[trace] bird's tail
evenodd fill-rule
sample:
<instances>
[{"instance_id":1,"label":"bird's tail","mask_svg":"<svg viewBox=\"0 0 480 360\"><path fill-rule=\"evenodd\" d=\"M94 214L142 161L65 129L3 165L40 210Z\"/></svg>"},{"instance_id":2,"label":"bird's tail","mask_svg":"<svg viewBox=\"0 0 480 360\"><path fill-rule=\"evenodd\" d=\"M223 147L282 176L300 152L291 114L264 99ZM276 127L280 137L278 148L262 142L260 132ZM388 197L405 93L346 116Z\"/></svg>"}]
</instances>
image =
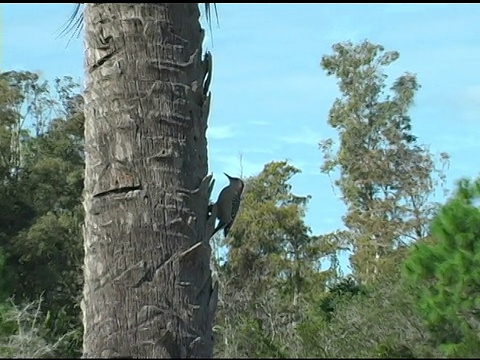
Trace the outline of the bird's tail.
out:
<instances>
[{"instance_id":1,"label":"bird's tail","mask_svg":"<svg viewBox=\"0 0 480 360\"><path fill-rule=\"evenodd\" d=\"M226 238L228 234L229 233L232 226L232 223L227 224L223 229L225 239Z\"/></svg>"},{"instance_id":2,"label":"bird's tail","mask_svg":"<svg viewBox=\"0 0 480 360\"><path fill-rule=\"evenodd\" d=\"M219 231L224 228L226 224L219 223L215 229L214 230L211 236L212 237Z\"/></svg>"}]
</instances>

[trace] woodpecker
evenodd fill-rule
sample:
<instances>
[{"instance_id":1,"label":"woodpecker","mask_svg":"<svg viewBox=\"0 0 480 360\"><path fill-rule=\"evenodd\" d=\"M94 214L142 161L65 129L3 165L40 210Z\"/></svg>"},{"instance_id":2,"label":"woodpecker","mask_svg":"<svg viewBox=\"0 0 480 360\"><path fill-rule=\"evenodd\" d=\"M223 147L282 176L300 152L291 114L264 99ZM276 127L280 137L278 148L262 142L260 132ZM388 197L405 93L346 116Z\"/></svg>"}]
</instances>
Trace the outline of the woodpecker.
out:
<instances>
[{"instance_id":1,"label":"woodpecker","mask_svg":"<svg viewBox=\"0 0 480 360\"><path fill-rule=\"evenodd\" d=\"M241 196L245 185L241 179L229 176L228 174L224 173L229 180L229 185L221 190L217 202L217 218L219 222L212 235L212 236L217 232L223 228L224 236L226 237L229 231L232 226L240 206Z\"/></svg>"}]
</instances>

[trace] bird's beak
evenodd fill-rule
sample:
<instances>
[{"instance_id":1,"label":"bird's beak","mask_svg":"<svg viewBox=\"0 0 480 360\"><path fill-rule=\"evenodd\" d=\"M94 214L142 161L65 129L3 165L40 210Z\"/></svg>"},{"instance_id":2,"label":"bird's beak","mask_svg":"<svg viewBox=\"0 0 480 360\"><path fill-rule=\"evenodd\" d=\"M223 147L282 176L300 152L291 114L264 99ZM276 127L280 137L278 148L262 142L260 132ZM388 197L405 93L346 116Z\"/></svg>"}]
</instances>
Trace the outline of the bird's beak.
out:
<instances>
[{"instance_id":1,"label":"bird's beak","mask_svg":"<svg viewBox=\"0 0 480 360\"><path fill-rule=\"evenodd\" d=\"M232 179L232 177L225 173L224 172L225 177L226 175L228 179Z\"/></svg>"}]
</instances>

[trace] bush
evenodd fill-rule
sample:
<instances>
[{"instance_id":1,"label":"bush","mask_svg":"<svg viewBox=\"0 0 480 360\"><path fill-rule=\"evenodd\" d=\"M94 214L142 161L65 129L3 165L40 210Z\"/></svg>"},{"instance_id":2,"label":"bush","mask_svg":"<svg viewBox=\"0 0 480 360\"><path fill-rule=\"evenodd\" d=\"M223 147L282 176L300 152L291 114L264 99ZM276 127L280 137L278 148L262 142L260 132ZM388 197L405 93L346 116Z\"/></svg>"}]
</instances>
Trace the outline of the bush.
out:
<instances>
[{"instance_id":1,"label":"bush","mask_svg":"<svg viewBox=\"0 0 480 360\"><path fill-rule=\"evenodd\" d=\"M40 312L41 300L22 306L16 306L12 300L0 304L0 357L7 358L42 358L55 356L57 350L72 334L69 332L53 343L47 340L47 331L45 327L45 322L49 319Z\"/></svg>"}]
</instances>

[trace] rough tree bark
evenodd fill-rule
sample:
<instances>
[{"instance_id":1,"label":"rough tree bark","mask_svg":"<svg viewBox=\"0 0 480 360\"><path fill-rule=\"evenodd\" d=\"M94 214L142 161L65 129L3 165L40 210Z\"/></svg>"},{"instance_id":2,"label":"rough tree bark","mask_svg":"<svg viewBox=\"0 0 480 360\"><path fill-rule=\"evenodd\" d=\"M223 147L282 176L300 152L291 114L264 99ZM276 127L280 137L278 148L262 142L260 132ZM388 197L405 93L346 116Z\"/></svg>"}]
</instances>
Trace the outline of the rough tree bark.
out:
<instances>
[{"instance_id":1,"label":"rough tree bark","mask_svg":"<svg viewBox=\"0 0 480 360\"><path fill-rule=\"evenodd\" d=\"M213 217L207 222L208 201L212 184L207 173L206 127L210 100L208 89L211 73L211 60L208 53L202 61L202 44L204 33L199 23L198 4L178 3L137 4L133 3L88 3L84 10L85 46L85 115L86 167L85 190L85 281L82 305L84 329L84 357L182 358L212 357L213 349L212 324L216 306L217 287L212 283L208 237L213 227Z\"/></svg>"}]
</instances>

